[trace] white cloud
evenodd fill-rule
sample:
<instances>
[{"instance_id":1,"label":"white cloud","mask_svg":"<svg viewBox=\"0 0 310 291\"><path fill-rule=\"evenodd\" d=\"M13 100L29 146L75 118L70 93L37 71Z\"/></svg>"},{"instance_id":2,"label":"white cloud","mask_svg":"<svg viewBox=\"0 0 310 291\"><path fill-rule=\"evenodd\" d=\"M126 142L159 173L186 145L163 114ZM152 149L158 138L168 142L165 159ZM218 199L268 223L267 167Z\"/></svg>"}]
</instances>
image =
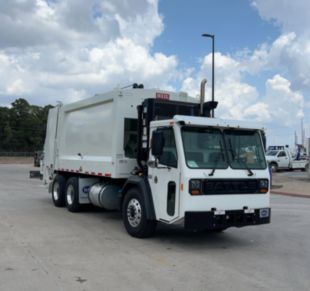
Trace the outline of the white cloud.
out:
<instances>
[{"instance_id":1,"label":"white cloud","mask_svg":"<svg viewBox=\"0 0 310 291\"><path fill-rule=\"evenodd\" d=\"M7 93L11 95L16 95L23 94L28 91L27 90L26 86L23 80L19 79L16 80L12 82L14 83L8 85L7 89Z\"/></svg>"},{"instance_id":2,"label":"white cloud","mask_svg":"<svg viewBox=\"0 0 310 291\"><path fill-rule=\"evenodd\" d=\"M280 26L284 33L291 32L293 31L299 34L305 33L309 34L310 20L310 2L307 0L299 0L295 1L287 0L254 0L252 3L254 7L256 7L260 15L263 19L273 21Z\"/></svg>"},{"instance_id":3,"label":"white cloud","mask_svg":"<svg viewBox=\"0 0 310 291\"><path fill-rule=\"evenodd\" d=\"M279 75L276 75L272 78L267 80L266 85L266 101L269 106L269 111L270 113L276 121L286 125L290 125L295 123L297 118L300 119L304 117L304 111L303 113L304 104L304 100L303 96L300 92L292 91L290 81L286 79Z\"/></svg>"},{"instance_id":4,"label":"white cloud","mask_svg":"<svg viewBox=\"0 0 310 291\"><path fill-rule=\"evenodd\" d=\"M256 57L263 53L255 51L250 55L243 59L237 60L230 56L217 53L215 55L215 99L220 102L215 115L221 118L254 120L265 123L272 122L275 124L293 125L304 116L304 98L302 93L293 89L290 81L284 77L278 74L267 80L264 94L260 96L256 88L244 81L244 73L250 74L254 72L258 73L265 69L267 64L270 65L269 57L271 54L269 50L266 54L266 60L264 57L261 61ZM184 80L182 90L189 92L194 96L198 96L199 92L199 83L205 76L208 79L207 94L209 100L211 97L211 76L210 74L212 66L211 59L212 55L208 54L204 59L198 72L193 74ZM285 46L290 37L283 37L275 42L271 47L278 46L278 47Z\"/></svg>"},{"instance_id":5,"label":"white cloud","mask_svg":"<svg viewBox=\"0 0 310 291\"><path fill-rule=\"evenodd\" d=\"M216 52L215 57L215 73L216 71L215 80L215 99L220 102L218 108L216 111L216 115L223 118L234 119L244 119L244 110L259 98L256 88L242 81L242 64L231 57ZM193 78L193 76L186 78L183 83L182 90L190 93L191 95L196 96L199 94L199 83L205 76L208 80L206 94L206 99L211 99L211 77L210 73L212 68L212 55L210 54L204 58L199 71ZM259 111L256 115L256 119L258 119Z\"/></svg>"},{"instance_id":6,"label":"white cloud","mask_svg":"<svg viewBox=\"0 0 310 291\"><path fill-rule=\"evenodd\" d=\"M162 33L164 25L161 17L158 12L158 0L92 0L88 1L80 0L48 1L46 0L0 1L0 99L7 100L10 95L12 100L17 97L26 97L31 102L45 103L60 100L67 102L108 90L119 84L126 85L132 82L144 83L149 86L165 88L171 88L170 83L178 76L177 67L177 58L159 52L151 53L151 49L155 38Z\"/></svg>"},{"instance_id":7,"label":"white cloud","mask_svg":"<svg viewBox=\"0 0 310 291\"><path fill-rule=\"evenodd\" d=\"M177 56L152 51L153 42L162 32L164 28L163 20L158 11L158 0L70 0L54 1L40 0L14 0L0 2L0 104L6 104L18 97L26 97L30 102L44 104L58 101L69 102L112 89L118 84L125 85L135 82L143 83L148 87L158 87L168 89L174 89L171 84L182 79L181 90L195 96L199 94L200 81L204 78L208 79L206 99L211 97L211 54L204 57L198 70L189 69L179 70ZM310 92L310 57L309 24L310 2L300 0L303 5L284 0L255 0L254 5L262 18L276 22L282 30L281 35L271 43L260 44L256 50L235 54L239 57L216 53L215 98L220 102L215 116L236 119L249 119L263 122L292 124L304 114L303 108L309 108L310 101L303 97L302 92ZM245 78L249 75L263 77L265 72L272 76L266 82L266 90L259 90Z\"/></svg>"},{"instance_id":8,"label":"white cloud","mask_svg":"<svg viewBox=\"0 0 310 291\"><path fill-rule=\"evenodd\" d=\"M310 2L306 0L291 1L287 0L256 0L252 2L262 18L268 20L275 22L281 29L281 35L275 40L271 46L265 45L256 51L253 57L257 57L257 62L261 62L261 66L266 65L270 68L285 72L287 76L292 83L292 88L306 90L310 92L310 10Z\"/></svg>"}]
</instances>

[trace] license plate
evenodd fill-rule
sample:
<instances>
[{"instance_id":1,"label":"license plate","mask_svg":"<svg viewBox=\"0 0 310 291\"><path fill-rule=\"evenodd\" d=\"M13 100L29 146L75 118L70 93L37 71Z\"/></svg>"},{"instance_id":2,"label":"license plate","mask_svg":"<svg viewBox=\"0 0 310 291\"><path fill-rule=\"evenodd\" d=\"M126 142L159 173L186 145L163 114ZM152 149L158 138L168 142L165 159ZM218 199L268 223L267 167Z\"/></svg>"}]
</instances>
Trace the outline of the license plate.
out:
<instances>
[{"instance_id":1,"label":"license plate","mask_svg":"<svg viewBox=\"0 0 310 291\"><path fill-rule=\"evenodd\" d=\"M269 208L262 208L264 209L260 209L259 212L260 218L264 218L269 217Z\"/></svg>"}]
</instances>

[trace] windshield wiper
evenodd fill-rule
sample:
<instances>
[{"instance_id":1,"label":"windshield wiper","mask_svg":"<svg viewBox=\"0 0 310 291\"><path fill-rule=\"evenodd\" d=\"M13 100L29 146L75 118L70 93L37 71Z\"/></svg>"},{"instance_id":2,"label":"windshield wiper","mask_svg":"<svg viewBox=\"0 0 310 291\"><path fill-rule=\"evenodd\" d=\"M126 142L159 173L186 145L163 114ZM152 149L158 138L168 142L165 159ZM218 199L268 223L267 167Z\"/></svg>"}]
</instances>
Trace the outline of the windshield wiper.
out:
<instances>
[{"instance_id":1,"label":"windshield wiper","mask_svg":"<svg viewBox=\"0 0 310 291\"><path fill-rule=\"evenodd\" d=\"M248 172L248 176L253 176L254 174L250 168L249 168L245 162L243 162L239 159L237 160L236 160L239 164L243 165ZM230 153L231 151L232 160L235 160L235 154L232 147L231 139L229 137L228 143L229 141L229 147Z\"/></svg>"},{"instance_id":2,"label":"windshield wiper","mask_svg":"<svg viewBox=\"0 0 310 291\"><path fill-rule=\"evenodd\" d=\"M209 176L213 176L217 167L218 164L221 159L224 161L225 160L224 158L223 149L223 145L221 139L219 142L221 150L221 158L218 158L216 161L214 166L212 170L208 175Z\"/></svg>"},{"instance_id":3,"label":"windshield wiper","mask_svg":"<svg viewBox=\"0 0 310 291\"><path fill-rule=\"evenodd\" d=\"M238 160L237 159L238 163L244 166L248 172L248 176L253 176L254 174L251 169L247 166L246 162L244 162L239 159Z\"/></svg>"}]
</instances>

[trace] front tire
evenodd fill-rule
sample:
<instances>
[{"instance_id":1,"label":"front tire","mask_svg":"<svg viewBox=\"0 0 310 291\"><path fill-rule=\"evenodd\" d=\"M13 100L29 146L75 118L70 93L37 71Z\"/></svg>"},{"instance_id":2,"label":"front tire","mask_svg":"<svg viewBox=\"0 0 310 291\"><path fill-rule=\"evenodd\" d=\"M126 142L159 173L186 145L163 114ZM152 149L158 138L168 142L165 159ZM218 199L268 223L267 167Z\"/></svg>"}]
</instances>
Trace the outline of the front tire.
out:
<instances>
[{"instance_id":1,"label":"front tire","mask_svg":"<svg viewBox=\"0 0 310 291\"><path fill-rule=\"evenodd\" d=\"M73 177L69 178L66 184L65 199L67 209L71 212L79 212L81 209L81 205L79 204L78 179L77 177Z\"/></svg>"},{"instance_id":2,"label":"front tire","mask_svg":"<svg viewBox=\"0 0 310 291\"><path fill-rule=\"evenodd\" d=\"M278 165L276 163L272 163L270 164L271 170L273 173L274 173L278 171Z\"/></svg>"},{"instance_id":3,"label":"front tire","mask_svg":"<svg viewBox=\"0 0 310 291\"><path fill-rule=\"evenodd\" d=\"M127 231L131 236L139 238L144 238L152 236L154 234L156 227L156 221L152 220L148 220L146 216L146 210L144 201L143 196L140 191L136 188L131 188L126 194L122 206L122 214L124 225Z\"/></svg>"},{"instance_id":4,"label":"front tire","mask_svg":"<svg viewBox=\"0 0 310 291\"><path fill-rule=\"evenodd\" d=\"M53 181L52 188L52 198L53 202L56 207L64 207L65 205L65 197L66 181L65 177L61 175L56 175L56 176Z\"/></svg>"}]
</instances>

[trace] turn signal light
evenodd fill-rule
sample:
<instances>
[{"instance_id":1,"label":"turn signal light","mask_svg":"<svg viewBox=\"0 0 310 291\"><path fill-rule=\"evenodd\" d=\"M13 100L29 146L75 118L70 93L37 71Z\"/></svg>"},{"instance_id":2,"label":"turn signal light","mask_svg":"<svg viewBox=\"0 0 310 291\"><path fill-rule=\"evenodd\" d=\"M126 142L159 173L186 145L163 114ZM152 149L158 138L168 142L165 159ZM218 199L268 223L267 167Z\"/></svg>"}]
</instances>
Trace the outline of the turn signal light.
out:
<instances>
[{"instance_id":1,"label":"turn signal light","mask_svg":"<svg viewBox=\"0 0 310 291\"><path fill-rule=\"evenodd\" d=\"M201 195L200 190L191 190L191 194L194 195L200 195L200 193Z\"/></svg>"}]
</instances>

